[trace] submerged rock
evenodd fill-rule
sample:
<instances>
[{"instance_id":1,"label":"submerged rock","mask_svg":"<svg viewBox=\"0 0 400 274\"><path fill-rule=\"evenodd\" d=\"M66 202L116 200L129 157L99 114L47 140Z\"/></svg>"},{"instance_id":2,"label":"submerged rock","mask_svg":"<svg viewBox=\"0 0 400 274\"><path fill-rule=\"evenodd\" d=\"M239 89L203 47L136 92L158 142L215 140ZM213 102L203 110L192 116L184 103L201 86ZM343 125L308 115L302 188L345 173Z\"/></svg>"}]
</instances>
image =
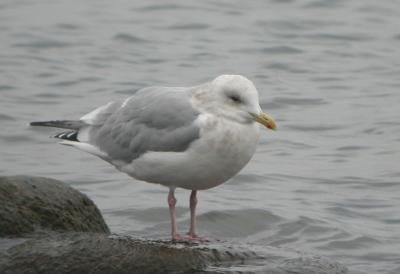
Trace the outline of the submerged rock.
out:
<instances>
[{"instance_id":1,"label":"submerged rock","mask_svg":"<svg viewBox=\"0 0 400 274\"><path fill-rule=\"evenodd\" d=\"M109 233L109 230L103 219L100 212L94 203L85 195L62 182L47 178L23 176L10 176L8 177L0 176L0 237L9 236L19 236L41 230L95 232Z\"/></svg>"}]
</instances>

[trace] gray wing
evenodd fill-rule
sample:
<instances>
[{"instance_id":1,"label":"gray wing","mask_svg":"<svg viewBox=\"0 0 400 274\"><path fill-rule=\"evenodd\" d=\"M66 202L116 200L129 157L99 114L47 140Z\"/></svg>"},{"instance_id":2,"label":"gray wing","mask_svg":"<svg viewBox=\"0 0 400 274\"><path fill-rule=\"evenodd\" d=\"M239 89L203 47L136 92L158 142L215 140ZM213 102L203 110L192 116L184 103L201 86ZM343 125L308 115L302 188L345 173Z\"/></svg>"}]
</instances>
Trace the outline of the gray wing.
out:
<instances>
[{"instance_id":1,"label":"gray wing","mask_svg":"<svg viewBox=\"0 0 400 274\"><path fill-rule=\"evenodd\" d=\"M140 90L133 96L122 102L114 102L100 109L91 122L88 133L89 143L94 145L107 154L110 159L130 162L144 153L151 151L172 151L176 152L183 151L195 140L199 137L199 128L194 122L199 114L191 105L188 93L184 88L174 88L153 87Z\"/></svg>"}]
</instances>

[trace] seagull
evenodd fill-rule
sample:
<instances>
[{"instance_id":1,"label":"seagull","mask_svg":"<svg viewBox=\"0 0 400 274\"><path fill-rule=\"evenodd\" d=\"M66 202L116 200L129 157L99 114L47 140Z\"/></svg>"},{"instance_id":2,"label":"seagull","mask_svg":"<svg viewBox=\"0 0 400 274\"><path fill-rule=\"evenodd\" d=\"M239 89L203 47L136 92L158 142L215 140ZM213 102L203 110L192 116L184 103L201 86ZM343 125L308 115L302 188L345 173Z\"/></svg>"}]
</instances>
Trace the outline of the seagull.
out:
<instances>
[{"instance_id":1,"label":"seagull","mask_svg":"<svg viewBox=\"0 0 400 274\"><path fill-rule=\"evenodd\" d=\"M173 241L186 240L201 240L196 231L196 220L197 192L217 186L225 182L236 174L248 163L255 152L259 137L259 124L275 131L276 125L274 119L262 111L259 102L257 89L251 81L240 75L222 75L209 82L191 87L149 87L141 89L125 100L113 101L96 109L77 120L54 120L29 123L33 126L45 126L69 129L54 136L61 140L61 144L71 146L101 158L135 179L162 185L169 188L167 199L171 222L171 235ZM190 189L190 228L187 235L180 235L177 228L175 207L177 201L174 194L176 188Z\"/></svg>"}]
</instances>

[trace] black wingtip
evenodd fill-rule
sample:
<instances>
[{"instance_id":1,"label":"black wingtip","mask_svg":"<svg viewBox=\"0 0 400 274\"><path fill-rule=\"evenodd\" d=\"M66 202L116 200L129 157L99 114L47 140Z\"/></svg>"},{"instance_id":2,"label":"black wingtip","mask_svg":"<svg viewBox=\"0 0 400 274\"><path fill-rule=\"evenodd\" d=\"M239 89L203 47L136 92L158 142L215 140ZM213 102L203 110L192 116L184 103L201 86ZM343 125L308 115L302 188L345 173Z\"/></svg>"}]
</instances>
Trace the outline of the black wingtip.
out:
<instances>
[{"instance_id":1,"label":"black wingtip","mask_svg":"<svg viewBox=\"0 0 400 274\"><path fill-rule=\"evenodd\" d=\"M50 121L39 121L31 122L30 124L31 126L35 126L52 127L69 129L78 130L83 126L85 125L82 121L62 120L52 120Z\"/></svg>"},{"instance_id":2,"label":"black wingtip","mask_svg":"<svg viewBox=\"0 0 400 274\"><path fill-rule=\"evenodd\" d=\"M29 125L32 126L39 126L43 125L43 122L30 122Z\"/></svg>"},{"instance_id":3,"label":"black wingtip","mask_svg":"<svg viewBox=\"0 0 400 274\"><path fill-rule=\"evenodd\" d=\"M59 133L52 137L56 138L66 140L78 142L79 140L77 139L78 135L78 132L76 131L66 131L68 132L63 132Z\"/></svg>"}]
</instances>

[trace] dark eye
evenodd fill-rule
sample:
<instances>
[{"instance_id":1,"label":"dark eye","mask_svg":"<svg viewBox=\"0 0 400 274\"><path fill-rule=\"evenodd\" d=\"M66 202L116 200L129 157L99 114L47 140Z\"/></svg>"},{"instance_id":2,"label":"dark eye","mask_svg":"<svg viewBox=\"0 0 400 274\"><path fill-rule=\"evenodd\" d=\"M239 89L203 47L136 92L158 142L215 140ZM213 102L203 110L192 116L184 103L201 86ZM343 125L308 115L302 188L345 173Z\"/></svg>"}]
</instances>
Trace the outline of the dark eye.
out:
<instances>
[{"instance_id":1,"label":"dark eye","mask_svg":"<svg viewBox=\"0 0 400 274\"><path fill-rule=\"evenodd\" d=\"M230 95L229 98L233 101L237 103L240 103L241 101L240 97L236 95Z\"/></svg>"}]
</instances>

